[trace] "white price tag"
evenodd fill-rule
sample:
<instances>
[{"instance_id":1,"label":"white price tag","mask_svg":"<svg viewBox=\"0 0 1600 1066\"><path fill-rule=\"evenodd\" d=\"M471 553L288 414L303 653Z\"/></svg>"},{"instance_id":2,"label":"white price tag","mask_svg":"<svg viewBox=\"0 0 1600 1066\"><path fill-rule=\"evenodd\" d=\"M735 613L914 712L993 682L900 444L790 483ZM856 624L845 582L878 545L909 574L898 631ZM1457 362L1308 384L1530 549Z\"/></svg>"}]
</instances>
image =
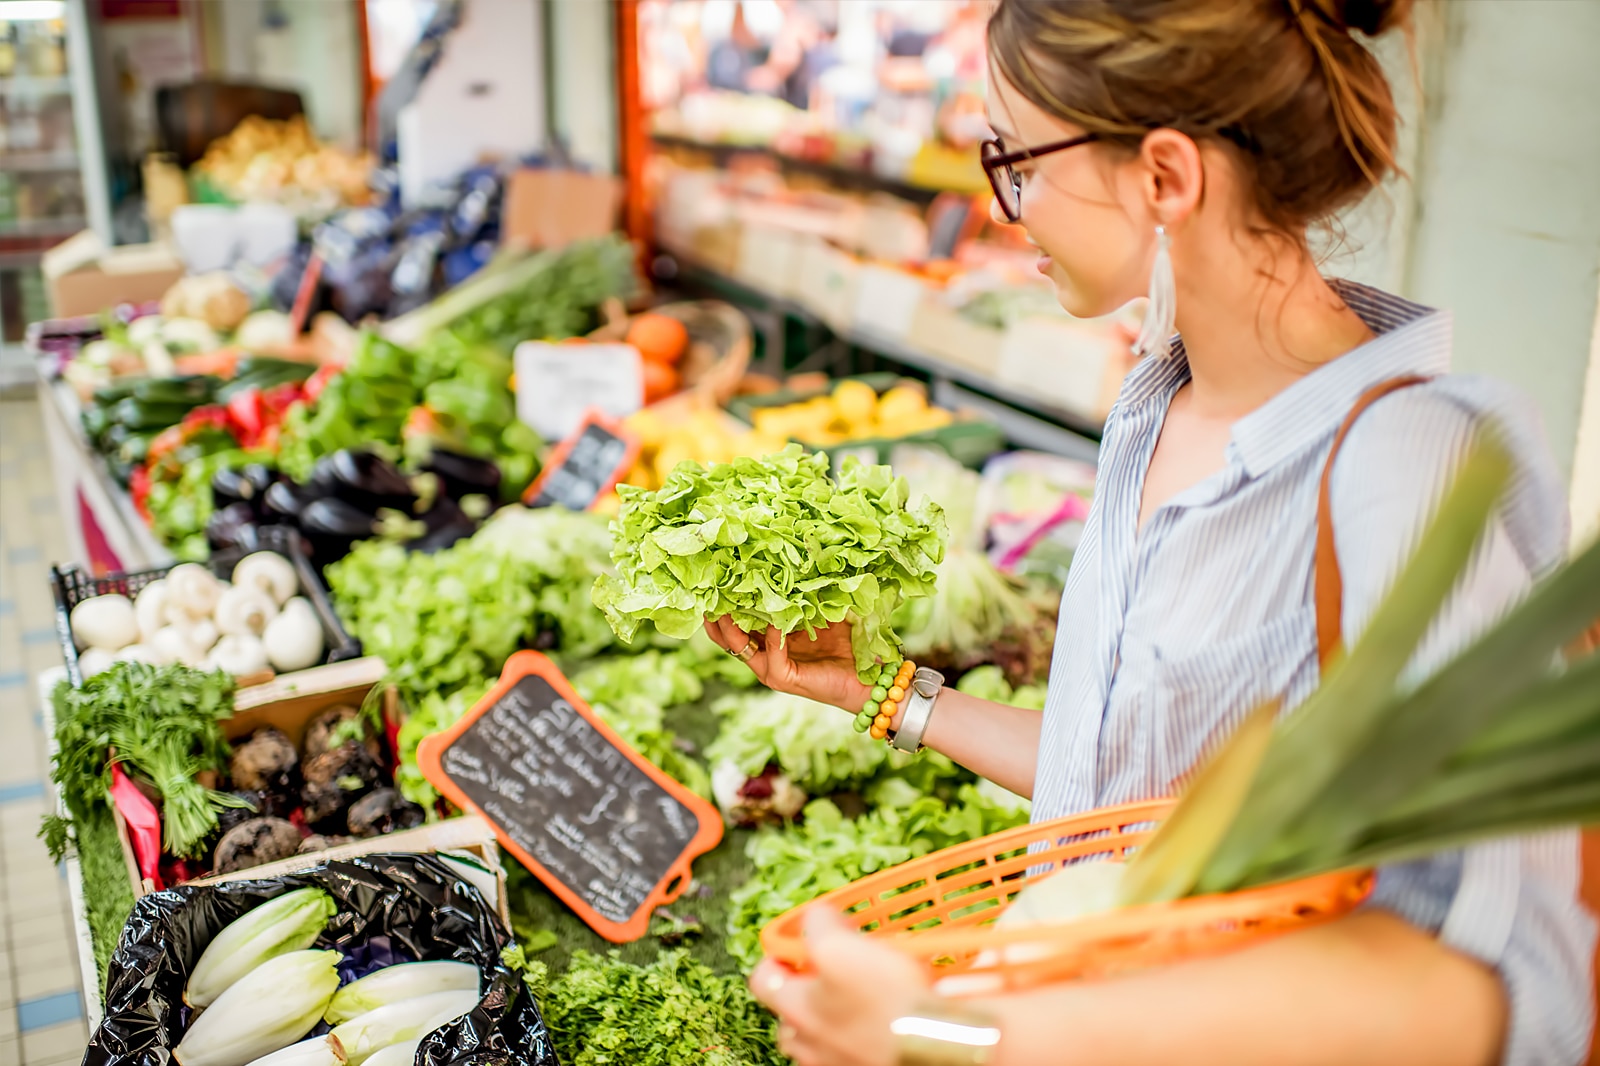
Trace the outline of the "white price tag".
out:
<instances>
[{"instance_id":1,"label":"white price tag","mask_svg":"<svg viewBox=\"0 0 1600 1066\"><path fill-rule=\"evenodd\" d=\"M577 429L590 409L597 408L611 417L624 417L639 410L643 402L642 358L634 347L624 344L558 344L530 341L518 345L514 354L517 416L547 440L564 439Z\"/></svg>"}]
</instances>

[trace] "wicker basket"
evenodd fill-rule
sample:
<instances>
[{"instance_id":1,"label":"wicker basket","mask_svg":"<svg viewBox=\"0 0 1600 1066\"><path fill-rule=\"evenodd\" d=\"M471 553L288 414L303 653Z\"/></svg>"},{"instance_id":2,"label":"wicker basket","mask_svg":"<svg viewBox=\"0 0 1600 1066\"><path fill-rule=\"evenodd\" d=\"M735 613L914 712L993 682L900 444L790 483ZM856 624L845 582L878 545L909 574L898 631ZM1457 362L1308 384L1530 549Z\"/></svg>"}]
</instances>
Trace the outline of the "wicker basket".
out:
<instances>
[{"instance_id":1,"label":"wicker basket","mask_svg":"<svg viewBox=\"0 0 1600 1066\"><path fill-rule=\"evenodd\" d=\"M1018 828L949 848L861 879L779 917L764 928L761 939L766 955L802 972L809 964L801 917L810 906L827 906L927 966L941 995L988 995L1058 981L1109 975L1232 950L1271 936L1315 925L1347 914L1370 893L1374 880L1372 871L1345 871L1255 889L1129 908L1086 919L995 928L991 924L1032 875L1037 877L1080 859L1120 860L1153 832L1155 824L1173 808L1173 800L1162 800L1113 807Z\"/></svg>"},{"instance_id":2,"label":"wicker basket","mask_svg":"<svg viewBox=\"0 0 1600 1066\"><path fill-rule=\"evenodd\" d=\"M649 309L648 313L662 314L682 321L689 334L689 347L679 368L685 386L679 396L687 393L718 406L726 404L734 395L748 368L752 352L753 334L749 319L737 308L722 301L706 300L663 304ZM626 334L630 320L619 301L610 301L601 309L607 322L587 336L593 341L622 341Z\"/></svg>"}]
</instances>

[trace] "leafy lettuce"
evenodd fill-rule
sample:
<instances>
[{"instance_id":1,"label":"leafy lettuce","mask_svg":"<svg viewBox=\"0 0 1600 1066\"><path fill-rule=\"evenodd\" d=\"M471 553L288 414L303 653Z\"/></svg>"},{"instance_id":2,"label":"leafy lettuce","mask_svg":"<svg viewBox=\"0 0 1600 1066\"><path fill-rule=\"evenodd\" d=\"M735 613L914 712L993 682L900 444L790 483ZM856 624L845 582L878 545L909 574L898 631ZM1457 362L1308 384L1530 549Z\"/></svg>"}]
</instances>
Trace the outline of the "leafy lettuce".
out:
<instances>
[{"instance_id":1,"label":"leafy lettuce","mask_svg":"<svg viewBox=\"0 0 1600 1066\"><path fill-rule=\"evenodd\" d=\"M629 642L647 619L664 635L688 639L707 617L729 616L746 631L814 632L849 619L857 668L864 673L895 655L898 639L889 620L904 597L927 595L944 552L945 526L940 507L926 500L907 508L907 486L884 466L869 466L847 457L836 481L830 478L828 457L793 446L765 458L743 457L707 468L690 462L680 464L657 491L621 486L622 507L612 526L617 576L603 575L595 584L594 599L621 640Z\"/></svg>"}]
</instances>

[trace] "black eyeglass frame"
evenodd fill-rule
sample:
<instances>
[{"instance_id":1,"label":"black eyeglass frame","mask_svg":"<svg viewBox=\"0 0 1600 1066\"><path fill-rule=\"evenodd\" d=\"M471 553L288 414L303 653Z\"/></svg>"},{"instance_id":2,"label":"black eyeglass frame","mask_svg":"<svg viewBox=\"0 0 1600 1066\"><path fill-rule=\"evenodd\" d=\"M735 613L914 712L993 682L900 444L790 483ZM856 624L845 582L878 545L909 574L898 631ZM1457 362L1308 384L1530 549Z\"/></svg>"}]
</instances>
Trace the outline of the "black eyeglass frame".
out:
<instances>
[{"instance_id":1,"label":"black eyeglass frame","mask_svg":"<svg viewBox=\"0 0 1600 1066\"><path fill-rule=\"evenodd\" d=\"M1012 168L1016 164L1099 140L1099 134L1089 133L1061 141L1005 152L1002 140L997 137L984 140L980 147L980 161L1003 214L1008 222L1017 223L1021 217L1021 183ZM1011 208L1003 191L1002 180L1009 184L1017 208ZM999 154L990 154L991 148Z\"/></svg>"}]
</instances>

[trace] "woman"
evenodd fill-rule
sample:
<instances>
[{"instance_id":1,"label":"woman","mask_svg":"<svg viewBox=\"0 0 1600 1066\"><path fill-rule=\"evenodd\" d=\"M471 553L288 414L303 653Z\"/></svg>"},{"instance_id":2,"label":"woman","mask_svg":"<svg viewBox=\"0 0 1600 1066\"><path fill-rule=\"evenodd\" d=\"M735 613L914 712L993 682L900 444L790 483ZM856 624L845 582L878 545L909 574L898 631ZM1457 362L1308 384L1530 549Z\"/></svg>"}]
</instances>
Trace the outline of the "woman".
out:
<instances>
[{"instance_id":1,"label":"woman","mask_svg":"<svg viewBox=\"0 0 1600 1066\"><path fill-rule=\"evenodd\" d=\"M1479 426L1493 420L1513 442L1517 480L1458 593L1419 656L1418 669L1435 668L1562 558L1566 507L1554 468L1522 403L1487 381L1449 377L1450 316L1361 286L1321 278L1306 233L1365 196L1394 169L1395 109L1383 72L1360 41L1405 24L1409 0L1002 0L990 26L989 118L1000 142L985 149L1001 219L1024 227L1068 312L1100 316L1148 292L1152 298L1141 354L1106 425L1097 498L1067 586L1044 716L945 691L937 697L922 741L1033 801L1036 820L1172 793L1183 774L1261 700L1284 694L1294 704L1316 687L1320 664L1312 562L1320 477L1342 422L1383 382L1428 377L1374 401L1358 416L1331 469L1331 516L1343 586L1330 639L1357 635L1410 550ZM955 1016L950 1005L926 1002L924 977L901 956L814 914L816 975L801 978L767 963L751 978L754 991L781 1016L780 1044L803 1066L886 1066L898 1062L1083 1063L1575 1063L1588 1047L1593 923L1577 903L1575 833L1503 841L1381 871L1373 900L1350 918L1229 955L1112 980L1059 985L978 1004L986 1023L927 1028ZM848 630L838 625L812 640L745 635L724 618L707 629L771 686L858 712L867 694L850 664ZM932 1052L890 1031L894 1023L997 1046Z\"/></svg>"}]
</instances>

